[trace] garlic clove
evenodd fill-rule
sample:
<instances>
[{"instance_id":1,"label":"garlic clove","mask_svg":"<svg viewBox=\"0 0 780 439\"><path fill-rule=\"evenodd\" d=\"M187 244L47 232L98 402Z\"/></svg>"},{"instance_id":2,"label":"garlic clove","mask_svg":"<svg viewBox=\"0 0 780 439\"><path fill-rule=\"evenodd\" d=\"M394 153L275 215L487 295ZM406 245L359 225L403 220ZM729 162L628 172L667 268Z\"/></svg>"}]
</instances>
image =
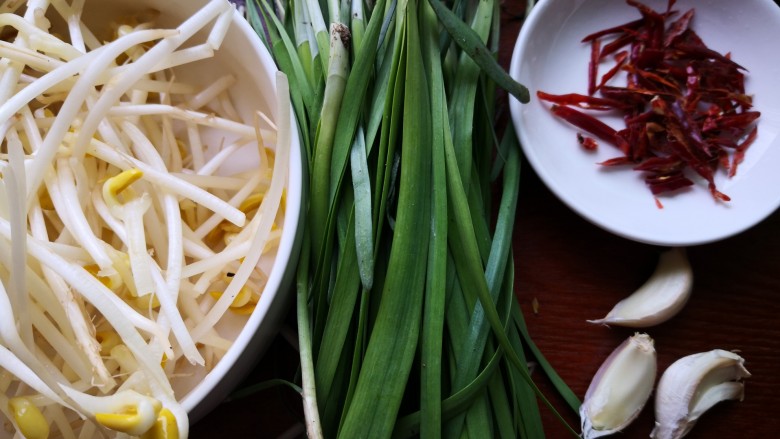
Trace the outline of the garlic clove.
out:
<instances>
[{"instance_id":1,"label":"garlic clove","mask_svg":"<svg viewBox=\"0 0 780 439\"><path fill-rule=\"evenodd\" d=\"M678 360L668 367L659 381L655 401L655 412L656 420L655 427L651 433L651 439L678 439L684 437L695 424L699 417L710 408L719 402L734 399L742 400L744 393L744 386L741 380L751 376L744 366L744 359L735 353L719 349L690 355Z\"/></svg>"},{"instance_id":2,"label":"garlic clove","mask_svg":"<svg viewBox=\"0 0 780 439\"><path fill-rule=\"evenodd\" d=\"M674 248L661 253L655 270L648 280L632 294L618 303L604 318L596 320L587 320L591 323L614 325L639 328L648 327L662 323L678 313L684 306L690 296L693 283L693 273L684 248Z\"/></svg>"},{"instance_id":3,"label":"garlic clove","mask_svg":"<svg viewBox=\"0 0 780 439\"><path fill-rule=\"evenodd\" d=\"M591 382L580 409L582 434L584 439L595 438L620 431L633 421L638 415L651 394L656 376L656 355L653 339L646 334L636 334L626 340L610 354L598 370Z\"/></svg>"}]
</instances>

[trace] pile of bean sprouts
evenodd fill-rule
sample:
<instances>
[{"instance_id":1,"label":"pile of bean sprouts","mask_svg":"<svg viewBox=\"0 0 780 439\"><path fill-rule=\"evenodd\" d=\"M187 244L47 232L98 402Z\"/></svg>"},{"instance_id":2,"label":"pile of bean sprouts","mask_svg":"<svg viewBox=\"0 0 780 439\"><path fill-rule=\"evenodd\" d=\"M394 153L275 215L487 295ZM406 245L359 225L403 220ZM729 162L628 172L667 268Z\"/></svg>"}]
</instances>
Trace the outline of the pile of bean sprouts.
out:
<instances>
[{"instance_id":1,"label":"pile of bean sprouts","mask_svg":"<svg viewBox=\"0 0 780 439\"><path fill-rule=\"evenodd\" d=\"M113 26L113 35L95 35L81 19L85 1L45 0L0 2L0 199L0 422L0 436L85 438L110 436L187 437L189 421L170 380L197 367L210 371L232 344L217 328L223 318L251 314L261 295L268 275L260 259L273 257L281 234L290 137L289 104L285 77L277 77L277 120L258 112L243 120L227 93L237 80L230 72L206 85L182 82L173 75L176 67L197 68L197 61L212 57L221 44L235 12L226 0L211 1L175 29L162 29L132 17ZM237 157L256 156L259 164L248 170L230 171L229 162ZM67 30L56 35L51 29L53 21L67 23ZM92 7L107 7L95 1Z\"/></svg>"}]
</instances>

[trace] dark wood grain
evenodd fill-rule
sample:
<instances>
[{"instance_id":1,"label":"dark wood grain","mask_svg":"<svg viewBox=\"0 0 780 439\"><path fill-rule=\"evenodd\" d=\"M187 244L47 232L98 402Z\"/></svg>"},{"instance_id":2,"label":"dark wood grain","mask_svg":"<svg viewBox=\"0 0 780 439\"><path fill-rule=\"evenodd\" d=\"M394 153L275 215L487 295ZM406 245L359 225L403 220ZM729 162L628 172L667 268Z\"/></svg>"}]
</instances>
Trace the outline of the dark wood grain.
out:
<instances>
[{"instance_id":1,"label":"dark wood grain","mask_svg":"<svg viewBox=\"0 0 780 439\"><path fill-rule=\"evenodd\" d=\"M601 317L618 301L641 285L653 269L660 249L619 239L596 228L578 217L556 201L528 169L520 206L521 210L514 241L518 277L517 292L533 339L559 373L579 397L583 397L591 378L607 355L634 331L588 324L585 320ZM780 280L776 252L780 245L780 216L775 215L755 228L739 236L717 243L687 249L695 274L693 295L682 312L666 323L643 330L655 339L659 373L680 356L716 348L739 350L753 376L747 381L745 401L723 403L706 414L688 438L732 437L759 438L776 437L780 424L776 414L780 384ZM646 438L653 426L652 400L641 415L620 438ZM564 431L549 412L544 412L548 437L565 437ZM578 418L558 403L570 422L576 426ZM538 300L538 314L532 311L531 300Z\"/></svg>"},{"instance_id":2,"label":"dark wood grain","mask_svg":"<svg viewBox=\"0 0 780 439\"><path fill-rule=\"evenodd\" d=\"M643 283L654 268L660 248L625 240L605 232L576 215L547 190L530 167L524 164L522 170L521 191L513 243L517 277L516 291L532 337L547 358L579 397L583 397L591 378L607 355L634 330L589 325L585 320L601 317L616 303ZM780 438L780 272L780 214L776 213L754 228L724 241L687 249L695 274L693 296L683 311L669 322L644 330L655 340L658 357L659 374L678 357L715 348L740 351L752 376L747 382L744 402L724 402L706 413L688 437L692 439L713 438ZM276 388L261 392L247 399L223 404L192 428L192 438L236 437L275 438L301 421L300 400L288 388ZM296 379L296 352L280 337L271 347L252 376L247 379L248 384L271 378ZM502 35L500 61L506 68L521 24L522 2L507 1L502 6ZM647 438L653 426L652 400L639 417L619 438ZM535 372L540 386L573 426L578 427L578 417L565 407L550 388L544 377ZM570 437L548 409L542 408L547 438ZM506 96L501 99L502 123L506 123ZM539 302L538 312L534 313L531 304L534 299ZM291 314L287 324L295 324Z\"/></svg>"}]
</instances>

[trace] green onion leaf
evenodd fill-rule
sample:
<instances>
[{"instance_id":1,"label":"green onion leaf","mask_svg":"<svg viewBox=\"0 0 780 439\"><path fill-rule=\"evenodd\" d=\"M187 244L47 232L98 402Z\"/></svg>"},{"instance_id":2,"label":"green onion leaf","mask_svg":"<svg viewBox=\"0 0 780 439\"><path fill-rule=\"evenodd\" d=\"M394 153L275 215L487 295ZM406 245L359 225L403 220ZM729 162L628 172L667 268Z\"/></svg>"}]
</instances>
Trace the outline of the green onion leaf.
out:
<instances>
[{"instance_id":1,"label":"green onion leaf","mask_svg":"<svg viewBox=\"0 0 780 439\"><path fill-rule=\"evenodd\" d=\"M487 75L501 87L514 96L522 103L528 103L530 99L529 91L525 86L517 82L505 72L482 42L477 34L458 18L452 11L448 9L438 0L428 0L431 4L444 27L450 34L454 40L483 70Z\"/></svg>"}]
</instances>

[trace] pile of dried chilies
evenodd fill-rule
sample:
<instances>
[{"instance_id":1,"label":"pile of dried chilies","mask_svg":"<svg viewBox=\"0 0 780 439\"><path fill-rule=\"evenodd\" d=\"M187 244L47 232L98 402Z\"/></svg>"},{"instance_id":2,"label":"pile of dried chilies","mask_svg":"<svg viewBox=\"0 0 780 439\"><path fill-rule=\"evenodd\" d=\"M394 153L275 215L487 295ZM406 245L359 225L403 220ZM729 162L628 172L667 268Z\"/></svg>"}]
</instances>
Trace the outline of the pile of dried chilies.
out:
<instances>
[{"instance_id":1,"label":"pile of dried chilies","mask_svg":"<svg viewBox=\"0 0 780 439\"><path fill-rule=\"evenodd\" d=\"M674 191L694 184L685 174L685 169L691 169L706 182L715 200L730 201L729 197L717 189L713 178L720 166L733 176L747 149L757 136L756 121L761 113L752 109L752 97L746 94L744 85L745 69L731 59L730 54L723 55L709 48L690 26L694 17L694 8L680 15L673 8L675 1L669 0L666 11L660 12L634 0L626 1L642 15L639 19L587 35L582 41L591 45L587 95L579 94L554 95L537 91L538 98L552 103L552 113L595 137L618 147L623 155L600 163L605 166L632 166L634 170L643 171L646 183L654 194ZM573 107L602 111L619 111L625 122L625 129L616 130L594 117ZM576 138L587 149L595 149L598 141L580 133ZM599 78L598 66L611 58L615 64ZM621 72L625 73L626 86L611 85Z\"/></svg>"},{"instance_id":2,"label":"pile of dried chilies","mask_svg":"<svg viewBox=\"0 0 780 439\"><path fill-rule=\"evenodd\" d=\"M544 437L537 404L538 390L530 379L524 351L530 349L576 411L580 402L555 374L528 339L513 288L512 236L518 192L520 156L514 133L510 129L500 142L494 128L497 84L527 102L528 90L510 80L495 62L499 24L499 4L496 0L456 1L449 7L438 1L379 0L375 3L328 1L326 11L314 0L264 2L256 0L247 3L247 16L273 54L281 70L287 73L310 175L307 223L297 279L297 305L304 405L309 437L473 437Z\"/></svg>"}]
</instances>

